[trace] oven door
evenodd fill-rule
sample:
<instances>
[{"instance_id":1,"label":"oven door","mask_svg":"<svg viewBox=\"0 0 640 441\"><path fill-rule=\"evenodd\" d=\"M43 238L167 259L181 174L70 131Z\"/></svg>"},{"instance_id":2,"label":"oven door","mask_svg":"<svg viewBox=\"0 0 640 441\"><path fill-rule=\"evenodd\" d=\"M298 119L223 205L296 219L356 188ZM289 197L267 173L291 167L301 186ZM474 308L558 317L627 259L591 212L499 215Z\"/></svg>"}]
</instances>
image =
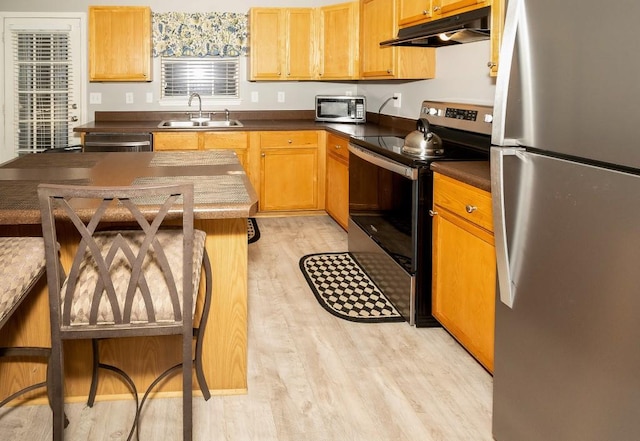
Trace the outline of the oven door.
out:
<instances>
[{"instance_id":1,"label":"oven door","mask_svg":"<svg viewBox=\"0 0 640 441\"><path fill-rule=\"evenodd\" d=\"M416 324L416 317L424 315L421 311L426 308L424 312L431 319L430 280L430 218L427 213L431 205L430 174L428 167L411 167L398 163L359 146L350 144L349 185L349 209L350 221L348 233L349 251L373 280L410 324Z\"/></svg>"}]
</instances>

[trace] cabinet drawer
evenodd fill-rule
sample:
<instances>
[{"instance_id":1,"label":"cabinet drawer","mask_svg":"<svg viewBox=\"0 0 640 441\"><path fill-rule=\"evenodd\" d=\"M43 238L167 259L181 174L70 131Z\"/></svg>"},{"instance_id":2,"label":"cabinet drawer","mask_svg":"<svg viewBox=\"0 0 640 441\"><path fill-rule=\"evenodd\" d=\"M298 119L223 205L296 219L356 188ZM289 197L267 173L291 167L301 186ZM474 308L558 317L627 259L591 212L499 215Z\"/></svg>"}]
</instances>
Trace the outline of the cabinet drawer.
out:
<instances>
[{"instance_id":1,"label":"cabinet drawer","mask_svg":"<svg viewBox=\"0 0 640 441\"><path fill-rule=\"evenodd\" d=\"M489 192L482 190L438 173L434 173L434 204L446 209L463 218L489 231L493 231L491 195Z\"/></svg>"},{"instance_id":2,"label":"cabinet drawer","mask_svg":"<svg viewBox=\"0 0 640 441\"><path fill-rule=\"evenodd\" d=\"M259 134L261 148L276 148L297 146L308 147L317 146L318 142L318 134L314 131L301 131L291 132L287 131L281 132L263 132Z\"/></svg>"},{"instance_id":3,"label":"cabinet drawer","mask_svg":"<svg viewBox=\"0 0 640 441\"><path fill-rule=\"evenodd\" d=\"M348 140L344 138L331 134L327 134L327 154L334 155L348 160Z\"/></svg>"},{"instance_id":4,"label":"cabinet drawer","mask_svg":"<svg viewBox=\"0 0 640 441\"><path fill-rule=\"evenodd\" d=\"M204 149L246 149L248 145L248 136L247 132L203 132L204 140Z\"/></svg>"},{"instance_id":5,"label":"cabinet drawer","mask_svg":"<svg viewBox=\"0 0 640 441\"><path fill-rule=\"evenodd\" d=\"M198 132L156 132L153 134L154 150L198 150L199 148Z\"/></svg>"}]
</instances>

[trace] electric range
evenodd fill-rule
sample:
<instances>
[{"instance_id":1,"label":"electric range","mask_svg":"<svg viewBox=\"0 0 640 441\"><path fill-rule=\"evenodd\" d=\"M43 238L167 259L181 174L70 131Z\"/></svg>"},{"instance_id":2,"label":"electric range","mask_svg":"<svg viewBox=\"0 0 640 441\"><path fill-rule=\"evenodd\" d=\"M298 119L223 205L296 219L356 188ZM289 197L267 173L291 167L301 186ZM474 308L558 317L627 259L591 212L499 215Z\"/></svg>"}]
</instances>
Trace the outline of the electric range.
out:
<instances>
[{"instance_id":1,"label":"electric range","mask_svg":"<svg viewBox=\"0 0 640 441\"><path fill-rule=\"evenodd\" d=\"M488 160L492 115L491 106L423 101L418 118L427 118L430 130L442 139L442 154L427 156L417 156L404 150L405 139L397 136L370 136L352 137L350 142L349 185L349 251L372 279L411 325L422 326L440 326L431 313L431 238L432 220L428 213L433 203L433 174L428 165L435 161Z\"/></svg>"}]
</instances>

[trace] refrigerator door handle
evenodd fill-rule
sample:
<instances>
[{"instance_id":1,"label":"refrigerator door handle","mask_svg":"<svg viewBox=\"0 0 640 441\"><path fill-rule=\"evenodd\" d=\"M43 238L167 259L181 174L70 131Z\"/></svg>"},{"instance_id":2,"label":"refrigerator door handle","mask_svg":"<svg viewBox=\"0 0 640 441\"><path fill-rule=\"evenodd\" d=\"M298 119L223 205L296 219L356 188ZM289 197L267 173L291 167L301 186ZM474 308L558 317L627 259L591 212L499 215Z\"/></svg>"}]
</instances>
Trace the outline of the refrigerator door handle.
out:
<instances>
[{"instance_id":1,"label":"refrigerator door handle","mask_svg":"<svg viewBox=\"0 0 640 441\"><path fill-rule=\"evenodd\" d=\"M511 272L507 235L505 212L504 175L504 156L510 156L517 155L525 150L523 148L509 147L511 148L492 147L490 155L491 171L491 181L492 199L494 222L494 237L496 252L497 273L500 297L501 302L513 309L515 295L515 289Z\"/></svg>"},{"instance_id":2,"label":"refrigerator door handle","mask_svg":"<svg viewBox=\"0 0 640 441\"><path fill-rule=\"evenodd\" d=\"M500 68L497 75L492 128L492 145L509 146L527 145L526 140L531 139L530 133L533 126L531 122L532 113L530 107L532 103L530 70L529 62L530 58L529 47L529 35L525 13L524 0L509 0L505 17L505 22L500 53Z\"/></svg>"}]
</instances>

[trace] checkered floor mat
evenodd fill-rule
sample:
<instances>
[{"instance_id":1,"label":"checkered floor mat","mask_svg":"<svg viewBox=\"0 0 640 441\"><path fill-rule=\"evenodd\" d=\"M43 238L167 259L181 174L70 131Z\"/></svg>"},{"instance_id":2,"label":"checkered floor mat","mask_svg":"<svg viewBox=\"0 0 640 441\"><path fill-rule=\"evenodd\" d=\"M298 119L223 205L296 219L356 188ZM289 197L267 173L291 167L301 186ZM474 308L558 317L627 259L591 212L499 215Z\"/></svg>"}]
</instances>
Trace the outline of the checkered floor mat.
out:
<instances>
[{"instance_id":1,"label":"checkered floor mat","mask_svg":"<svg viewBox=\"0 0 640 441\"><path fill-rule=\"evenodd\" d=\"M247 221L248 229L248 243L252 243L257 241L260 237L260 233L256 219L252 218L248 218L248 223Z\"/></svg>"},{"instance_id":2,"label":"checkered floor mat","mask_svg":"<svg viewBox=\"0 0 640 441\"><path fill-rule=\"evenodd\" d=\"M393 305L359 266L349 253L323 253L303 256L300 260L300 268L319 303L329 312L343 319L360 322L398 322L404 320Z\"/></svg>"}]
</instances>

